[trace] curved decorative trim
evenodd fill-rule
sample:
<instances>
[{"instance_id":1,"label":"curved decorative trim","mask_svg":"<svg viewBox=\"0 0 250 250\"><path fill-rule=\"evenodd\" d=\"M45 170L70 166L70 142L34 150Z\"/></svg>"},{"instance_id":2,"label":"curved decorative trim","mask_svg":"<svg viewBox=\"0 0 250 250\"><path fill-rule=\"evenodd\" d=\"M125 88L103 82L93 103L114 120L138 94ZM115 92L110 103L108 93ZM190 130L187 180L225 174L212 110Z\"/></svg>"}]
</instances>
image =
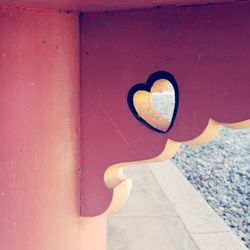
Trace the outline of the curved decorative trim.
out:
<instances>
[{"instance_id":1,"label":"curved decorative trim","mask_svg":"<svg viewBox=\"0 0 250 250\"><path fill-rule=\"evenodd\" d=\"M118 211L125 205L132 187L132 179L127 179L123 172L123 167L128 166L134 164L140 164L157 162L170 159L175 156L179 148L182 144L194 146L204 145L210 143L217 135L219 131L221 126L227 127L233 129L240 129L250 127L250 119L244 121L233 123L220 123L211 118L210 118L208 122L207 126L201 134L191 140L187 141L179 142L169 139L167 141L165 146L163 150L159 155L155 157L150 159L132 162L128 162L111 165L106 171L104 176L104 180L107 187L113 190L113 195L111 203L107 210L104 213L105 215L113 213Z\"/></svg>"}]
</instances>

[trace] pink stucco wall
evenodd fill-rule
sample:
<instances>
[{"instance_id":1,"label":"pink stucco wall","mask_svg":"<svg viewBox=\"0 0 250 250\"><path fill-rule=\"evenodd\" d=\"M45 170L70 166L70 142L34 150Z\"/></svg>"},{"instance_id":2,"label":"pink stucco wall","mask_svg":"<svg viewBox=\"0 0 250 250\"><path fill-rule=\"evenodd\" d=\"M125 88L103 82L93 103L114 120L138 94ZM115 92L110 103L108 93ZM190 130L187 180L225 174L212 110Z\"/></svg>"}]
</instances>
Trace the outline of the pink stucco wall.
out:
<instances>
[{"instance_id":1,"label":"pink stucco wall","mask_svg":"<svg viewBox=\"0 0 250 250\"><path fill-rule=\"evenodd\" d=\"M0 136L1 140L0 151L0 250L75 250L86 249L101 250L105 249L105 217L91 220L86 220L80 217L79 165L80 167L79 150L80 146L79 113L79 24L78 14L68 14L56 11L16 9L0 9Z\"/></svg>"},{"instance_id":2,"label":"pink stucco wall","mask_svg":"<svg viewBox=\"0 0 250 250\"><path fill-rule=\"evenodd\" d=\"M82 216L95 216L105 211L111 202L112 190L107 189L104 183L104 172L112 164L120 162L147 159L160 153L168 139L180 141L193 139L203 131L210 117L220 122L238 122L249 118L250 90L248 83L250 54L249 3L237 3L224 5L180 7L167 7L148 10L137 10L106 13L89 13L82 16L79 24L78 14L61 11L4 7L0 9L0 135L2 143L0 147L1 170L0 177L0 240L2 249L45 250L55 249L76 250L85 247L101 250L105 248L105 217L91 219L80 218L80 209ZM132 116L127 105L127 92L134 84L146 81L150 74L160 70L166 70L173 74L179 84L180 94L180 103L175 125L168 134L158 134L142 125Z\"/></svg>"}]
</instances>

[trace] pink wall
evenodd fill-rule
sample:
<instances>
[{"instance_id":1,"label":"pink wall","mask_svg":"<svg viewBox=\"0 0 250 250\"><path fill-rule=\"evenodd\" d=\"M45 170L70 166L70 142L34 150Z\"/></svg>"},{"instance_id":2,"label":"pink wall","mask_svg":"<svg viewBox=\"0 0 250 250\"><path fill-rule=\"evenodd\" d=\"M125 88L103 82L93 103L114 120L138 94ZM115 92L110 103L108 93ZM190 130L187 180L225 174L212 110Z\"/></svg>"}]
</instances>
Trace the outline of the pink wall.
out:
<instances>
[{"instance_id":1,"label":"pink wall","mask_svg":"<svg viewBox=\"0 0 250 250\"><path fill-rule=\"evenodd\" d=\"M82 159L81 202L81 213L85 216L91 216L104 212L110 204L112 196L112 190L106 188L103 180L104 172L110 165L121 162L146 159L157 155L162 151L168 138L178 141L190 140L199 135L205 128L210 117L220 122L237 122L250 118L250 90L249 86L250 40L250 3L238 3L236 4L162 8L151 10L128 11L109 13L92 13L84 15L81 19L82 28L81 32L82 82ZM128 108L126 99L128 91L134 84L146 81L150 74L161 69L173 74L179 84L180 94L180 103L175 125L168 134L158 134L142 125L133 117Z\"/></svg>"},{"instance_id":2,"label":"pink wall","mask_svg":"<svg viewBox=\"0 0 250 250\"><path fill-rule=\"evenodd\" d=\"M106 210L112 198L112 190L107 189L103 180L105 170L111 165L116 163L150 158L160 153L169 138L178 141L191 140L203 131L210 117L221 122L238 122L249 118L250 90L248 83L250 54L249 3L237 3L224 5L161 8L157 9L108 13L91 13L83 15L81 19L81 33L79 37L78 16L76 13L68 14L62 11L34 9L11 9L1 8L0 13L0 133L2 141L0 148L0 157L2 164L0 176L0 228L1 232L0 239L2 249L21 250L80 249L80 245L91 247L100 250L105 248L105 218L80 219L80 206L82 216L91 216L99 214ZM157 70L166 70L173 74L179 84L180 94L180 106L174 126L168 134L158 134L142 125L133 117L128 108L126 99L128 91L135 83L146 81L149 75ZM79 55L81 59L81 73L79 69ZM81 39L81 50L79 53L79 38ZM79 175L81 171L81 182L79 187ZM80 127L80 105L82 118ZM100 239L94 242L94 237Z\"/></svg>"},{"instance_id":3,"label":"pink wall","mask_svg":"<svg viewBox=\"0 0 250 250\"><path fill-rule=\"evenodd\" d=\"M80 219L79 192L79 95L79 25L78 15L53 11L37 10L27 10L1 9L0 14L0 135L1 140L0 151L0 160L1 164L0 179L0 250L75 250L86 249L101 250L105 249L105 218L98 218L94 220L88 220ZM94 234L93 227L98 227ZM97 238L96 244L92 242Z\"/></svg>"},{"instance_id":4,"label":"pink wall","mask_svg":"<svg viewBox=\"0 0 250 250\"><path fill-rule=\"evenodd\" d=\"M84 12L102 12L108 10L117 10L139 8L150 8L155 7L161 5L171 5L175 4L179 5L190 4L205 4L214 2L218 2L222 3L227 2L231 2L234 0L124 0L120 1L116 0L0 0L0 5L3 6L13 6L11 7L20 6L42 8L49 8L67 10L75 10Z\"/></svg>"}]
</instances>

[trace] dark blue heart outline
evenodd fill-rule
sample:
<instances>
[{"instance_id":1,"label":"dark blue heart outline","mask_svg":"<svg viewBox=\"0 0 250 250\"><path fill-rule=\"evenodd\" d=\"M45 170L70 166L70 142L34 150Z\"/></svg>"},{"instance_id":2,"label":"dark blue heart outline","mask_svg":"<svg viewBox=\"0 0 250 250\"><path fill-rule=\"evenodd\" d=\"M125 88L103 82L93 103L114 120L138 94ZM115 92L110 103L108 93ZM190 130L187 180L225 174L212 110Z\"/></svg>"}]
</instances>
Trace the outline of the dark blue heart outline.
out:
<instances>
[{"instance_id":1,"label":"dark blue heart outline","mask_svg":"<svg viewBox=\"0 0 250 250\"><path fill-rule=\"evenodd\" d=\"M127 103L131 112L138 121L150 129L156 132L161 133L167 133L172 127L174 123L178 109L179 103L179 90L177 82L174 77L173 75L168 72L164 71L159 71L150 75L146 83L139 83L131 87L128 93L127 98ZM141 90L148 91L146 92L151 92L151 89L154 83L160 79L165 79L169 81L172 85L175 91L175 105L173 115L169 126L167 130L165 131L160 130L154 127L146 121L139 116L134 106L133 99L134 94L138 91Z\"/></svg>"}]
</instances>

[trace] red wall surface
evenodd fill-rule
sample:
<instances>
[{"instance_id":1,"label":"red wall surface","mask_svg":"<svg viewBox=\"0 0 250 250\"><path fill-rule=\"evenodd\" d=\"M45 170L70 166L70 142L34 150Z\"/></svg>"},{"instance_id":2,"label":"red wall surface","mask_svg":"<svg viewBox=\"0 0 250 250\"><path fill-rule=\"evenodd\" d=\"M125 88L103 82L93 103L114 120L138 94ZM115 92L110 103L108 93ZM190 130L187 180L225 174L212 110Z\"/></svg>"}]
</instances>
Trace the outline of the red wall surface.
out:
<instances>
[{"instance_id":1,"label":"red wall surface","mask_svg":"<svg viewBox=\"0 0 250 250\"><path fill-rule=\"evenodd\" d=\"M234 0L173 0L124 0L120 1L114 0L0 0L0 6L17 7L22 6L26 7L47 8L59 9L69 11L80 11L85 13L88 12L100 12L113 10L132 9L137 8L139 9L156 7L160 5L171 5L176 4L176 5L199 4L204 4L218 2L222 3L227 2L231 2Z\"/></svg>"},{"instance_id":2,"label":"red wall surface","mask_svg":"<svg viewBox=\"0 0 250 250\"><path fill-rule=\"evenodd\" d=\"M80 219L79 188L79 93L79 25L78 15L52 11L38 10L29 10L1 9L0 14L0 136L1 141L0 150L0 250L70 250L91 249L100 250L105 249L105 219L101 218L89 221ZM93 243L95 238L99 240Z\"/></svg>"},{"instance_id":3,"label":"red wall surface","mask_svg":"<svg viewBox=\"0 0 250 250\"><path fill-rule=\"evenodd\" d=\"M49 249L79 249L79 244L87 245L93 243L94 229L101 228L100 235L104 233L105 218L88 226L89 220L80 220L79 215L86 216L98 215L106 210L112 200L112 189L107 189L104 183L104 173L109 166L116 163L147 159L158 155L163 149L167 140L184 141L197 137L206 127L210 117L220 122L230 123L250 119L250 89L248 84L250 55L249 3L234 3L236 4L181 7L167 7L148 10L138 10L102 13L87 13L82 16L80 22L81 29L79 34L79 19L77 14L51 10L15 8L1 8L0 13L0 136L2 143L0 147L1 170L0 177L0 227L1 231L0 240L2 249L44 250ZM168 134L160 134L148 129L137 121L130 112L127 103L127 93L134 84L146 81L150 74L160 70L171 72L178 82L180 93L179 109L174 126ZM79 51L79 38L82 46Z\"/></svg>"},{"instance_id":4,"label":"red wall surface","mask_svg":"<svg viewBox=\"0 0 250 250\"><path fill-rule=\"evenodd\" d=\"M249 27L250 19L250 3L236 3L235 4L180 7L170 7L148 10L128 11L108 13L91 13L83 15L81 19L81 56L82 112L82 166L81 193L81 212L83 216L92 216L104 212L110 204L112 196L112 189L107 189L104 183L104 172L111 165L115 163L147 159L158 155L163 149L167 140L183 141L190 140L198 136L206 128L209 117L221 122L230 123L250 119L250 90L249 85L250 73L249 69L250 57L250 31ZM127 105L127 93L132 86L137 83L145 82L150 74L160 70L168 71L173 74L179 86L180 94L179 110L173 127L168 134L160 134L150 130L141 124L132 116Z\"/></svg>"}]
</instances>

